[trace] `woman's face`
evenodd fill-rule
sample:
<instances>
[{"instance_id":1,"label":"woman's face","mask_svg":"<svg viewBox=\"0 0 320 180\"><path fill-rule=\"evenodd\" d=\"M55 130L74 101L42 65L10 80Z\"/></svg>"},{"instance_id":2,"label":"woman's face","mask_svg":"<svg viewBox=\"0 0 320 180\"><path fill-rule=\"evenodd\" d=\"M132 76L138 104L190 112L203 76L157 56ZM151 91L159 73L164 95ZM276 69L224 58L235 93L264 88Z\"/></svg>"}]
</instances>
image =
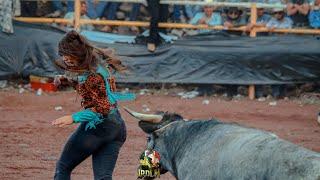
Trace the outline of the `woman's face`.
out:
<instances>
[{"instance_id":1,"label":"woman's face","mask_svg":"<svg viewBox=\"0 0 320 180\"><path fill-rule=\"evenodd\" d=\"M278 20L282 20L284 17L284 12L282 11L278 11L280 12L274 12L275 18Z\"/></svg>"},{"instance_id":2,"label":"woman's face","mask_svg":"<svg viewBox=\"0 0 320 180\"><path fill-rule=\"evenodd\" d=\"M257 10L257 14L259 17L264 15L264 9L262 8L258 8Z\"/></svg>"},{"instance_id":3,"label":"woman's face","mask_svg":"<svg viewBox=\"0 0 320 180\"><path fill-rule=\"evenodd\" d=\"M207 17L211 17L212 14L214 10L214 7L212 6L205 6L204 9L204 11Z\"/></svg>"},{"instance_id":4,"label":"woman's face","mask_svg":"<svg viewBox=\"0 0 320 180\"><path fill-rule=\"evenodd\" d=\"M64 55L63 58L63 60L67 66L71 67L75 67L79 65L79 59L75 57L66 55Z\"/></svg>"},{"instance_id":5,"label":"woman's face","mask_svg":"<svg viewBox=\"0 0 320 180\"><path fill-rule=\"evenodd\" d=\"M237 19L240 15L240 11L229 11L227 14L227 16L231 19Z\"/></svg>"}]
</instances>

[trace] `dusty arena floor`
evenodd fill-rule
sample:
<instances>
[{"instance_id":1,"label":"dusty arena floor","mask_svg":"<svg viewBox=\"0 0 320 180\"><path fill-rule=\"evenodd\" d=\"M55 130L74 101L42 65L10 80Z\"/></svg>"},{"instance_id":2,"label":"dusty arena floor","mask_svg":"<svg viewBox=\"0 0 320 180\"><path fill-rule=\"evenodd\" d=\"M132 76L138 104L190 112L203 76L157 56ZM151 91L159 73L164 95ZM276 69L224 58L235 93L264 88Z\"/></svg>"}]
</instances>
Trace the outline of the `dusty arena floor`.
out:
<instances>
[{"instance_id":1,"label":"dusty arena floor","mask_svg":"<svg viewBox=\"0 0 320 180\"><path fill-rule=\"evenodd\" d=\"M76 127L76 124L62 130L50 125L51 121L58 117L72 113L80 109L79 100L74 92L62 92L38 96L31 92L25 92L19 95L18 90L13 90L9 91L0 91L0 180L9 180L32 179L43 180L52 179L56 160L59 158L60 152L66 140L70 134ZM273 132L283 138L318 152L320 152L320 127L317 123L316 118L319 107L318 105L312 105L302 104L297 101L287 100L278 101L275 106L270 105L270 100L261 102L244 99L236 101L226 101L216 97L199 97L191 99L181 99L178 97L172 97L168 95L144 95L138 97L137 101L126 103L120 103L121 106L125 105L135 110L140 111L143 109L150 108L151 112L158 110L174 112L181 114L187 119L198 118L208 119L214 117L227 122L235 122L247 126L262 129ZM138 157L145 146L146 135L139 129L135 120L122 110L120 111L127 124L128 132L128 137L119 157L114 176L114 180L132 180L136 179L136 170L138 163ZM92 179L91 160L90 158L75 169L72 178L78 180L85 180ZM174 179L171 175L167 174L160 179ZM208 105L202 104L205 99L210 100ZM61 106L63 110L59 111L55 110L56 106Z\"/></svg>"}]
</instances>

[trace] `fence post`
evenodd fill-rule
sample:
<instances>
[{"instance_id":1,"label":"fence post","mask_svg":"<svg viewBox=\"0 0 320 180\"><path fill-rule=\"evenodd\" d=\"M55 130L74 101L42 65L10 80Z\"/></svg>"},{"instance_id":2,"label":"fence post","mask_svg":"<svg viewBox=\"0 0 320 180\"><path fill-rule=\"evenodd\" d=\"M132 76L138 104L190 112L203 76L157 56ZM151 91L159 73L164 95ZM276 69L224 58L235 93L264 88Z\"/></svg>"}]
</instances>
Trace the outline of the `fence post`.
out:
<instances>
[{"instance_id":1,"label":"fence post","mask_svg":"<svg viewBox=\"0 0 320 180\"><path fill-rule=\"evenodd\" d=\"M80 31L80 25L81 11L80 13L81 5L81 0L75 0L74 3L74 29L78 31L79 29Z\"/></svg>"},{"instance_id":2,"label":"fence post","mask_svg":"<svg viewBox=\"0 0 320 180\"><path fill-rule=\"evenodd\" d=\"M250 22L253 26L253 27L250 32L250 37L256 37L256 27L255 27L257 19L257 10L256 3L252 3L251 8L251 12L250 21L252 22Z\"/></svg>"},{"instance_id":3,"label":"fence post","mask_svg":"<svg viewBox=\"0 0 320 180\"><path fill-rule=\"evenodd\" d=\"M257 10L256 3L253 3L251 6L251 15L250 19L251 18L250 22L253 26L253 30L252 28L250 32L250 37L256 37L256 27L255 27L257 19ZM255 86L253 85L249 85L248 93L249 97L249 99L253 100L254 98L255 100Z\"/></svg>"}]
</instances>

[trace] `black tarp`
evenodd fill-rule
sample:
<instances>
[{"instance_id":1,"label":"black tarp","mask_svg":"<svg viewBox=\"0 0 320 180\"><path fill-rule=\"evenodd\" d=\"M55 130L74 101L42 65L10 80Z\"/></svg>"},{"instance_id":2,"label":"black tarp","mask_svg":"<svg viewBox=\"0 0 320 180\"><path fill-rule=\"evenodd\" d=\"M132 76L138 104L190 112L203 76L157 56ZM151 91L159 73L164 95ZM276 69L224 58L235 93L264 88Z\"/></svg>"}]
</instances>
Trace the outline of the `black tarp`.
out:
<instances>
[{"instance_id":1,"label":"black tarp","mask_svg":"<svg viewBox=\"0 0 320 180\"><path fill-rule=\"evenodd\" d=\"M246 37L231 37L225 34L217 34L190 37L178 40L171 44L162 45L155 53L149 53L146 49L144 45L115 43L115 44L95 44L101 47L112 47L116 49L118 53L130 70L130 74L122 75L117 75L118 82L144 83L202 83L225 84L276 84L299 83L320 81L320 40L313 36L273 36L252 38ZM9 36L0 33L0 47L7 50L0 50L0 78L18 74L27 75L31 73L41 75L51 75L56 72L52 60L57 57L56 52L58 40L62 37L63 33L53 29L45 29L34 25L29 27L23 24L15 24L15 34Z\"/></svg>"},{"instance_id":2,"label":"black tarp","mask_svg":"<svg viewBox=\"0 0 320 180\"><path fill-rule=\"evenodd\" d=\"M0 79L5 79L11 77L17 77L21 76L26 77L31 74L37 75L48 76L52 76L59 73L53 63L54 59L58 58L57 53L57 46L58 42L65 32L43 25L38 25L16 22L14 22L14 34L8 34L1 32L0 35Z\"/></svg>"}]
</instances>

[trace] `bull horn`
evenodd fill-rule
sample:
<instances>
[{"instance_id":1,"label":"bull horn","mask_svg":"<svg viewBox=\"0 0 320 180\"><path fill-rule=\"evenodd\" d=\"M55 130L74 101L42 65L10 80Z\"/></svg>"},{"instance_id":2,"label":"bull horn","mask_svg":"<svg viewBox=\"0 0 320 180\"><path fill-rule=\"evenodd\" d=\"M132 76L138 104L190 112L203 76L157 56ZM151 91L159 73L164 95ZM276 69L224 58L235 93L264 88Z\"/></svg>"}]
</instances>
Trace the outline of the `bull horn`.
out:
<instances>
[{"instance_id":1,"label":"bull horn","mask_svg":"<svg viewBox=\"0 0 320 180\"><path fill-rule=\"evenodd\" d=\"M129 109L130 108L124 107L125 110L132 116L139 120L152 123L157 123L161 122L161 121L163 117L162 115L149 114L145 114L139 113Z\"/></svg>"}]
</instances>

